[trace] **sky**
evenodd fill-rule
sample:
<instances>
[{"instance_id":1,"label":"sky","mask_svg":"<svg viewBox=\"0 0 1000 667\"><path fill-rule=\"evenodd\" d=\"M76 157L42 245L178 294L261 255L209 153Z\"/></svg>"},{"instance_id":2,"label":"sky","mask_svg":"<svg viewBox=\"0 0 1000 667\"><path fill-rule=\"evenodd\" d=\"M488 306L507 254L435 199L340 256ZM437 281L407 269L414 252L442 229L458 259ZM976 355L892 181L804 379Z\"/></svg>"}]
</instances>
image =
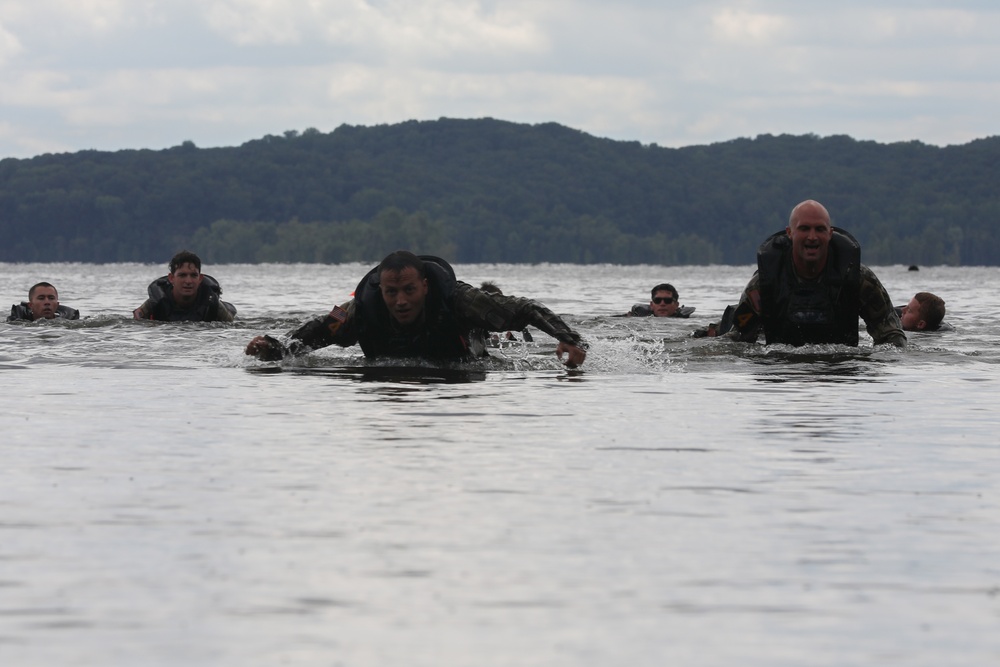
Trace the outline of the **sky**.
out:
<instances>
[{"instance_id":1,"label":"sky","mask_svg":"<svg viewBox=\"0 0 1000 667\"><path fill-rule=\"evenodd\" d=\"M708 144L764 134L844 135L884 143L916 140L942 147L1000 134L1000 1L845 0L823 3L784 0L477 0L0 0L0 159L84 150L161 149L191 141L200 147L233 146L268 135L314 128L327 133L342 125L366 126L443 118L491 118L529 124L554 122L600 137L673 147Z\"/></svg>"}]
</instances>

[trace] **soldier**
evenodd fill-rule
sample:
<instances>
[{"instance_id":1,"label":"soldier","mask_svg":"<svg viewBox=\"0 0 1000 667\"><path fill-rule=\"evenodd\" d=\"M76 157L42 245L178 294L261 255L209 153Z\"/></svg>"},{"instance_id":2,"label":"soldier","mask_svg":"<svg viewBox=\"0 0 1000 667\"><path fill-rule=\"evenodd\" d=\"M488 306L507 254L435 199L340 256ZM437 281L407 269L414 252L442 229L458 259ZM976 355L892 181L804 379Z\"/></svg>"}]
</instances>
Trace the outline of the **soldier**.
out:
<instances>
[{"instance_id":1,"label":"soldier","mask_svg":"<svg viewBox=\"0 0 1000 667\"><path fill-rule=\"evenodd\" d=\"M169 274L154 281L148 287L148 299L133 312L134 319L144 319L164 321L210 321L233 322L236 312L235 306L220 299L222 291L220 285L213 277L201 273L201 259L190 251L180 251L169 262Z\"/></svg>"},{"instance_id":2,"label":"soldier","mask_svg":"<svg viewBox=\"0 0 1000 667\"><path fill-rule=\"evenodd\" d=\"M695 311L695 307L679 306L679 295L676 289L669 283L661 283L651 289L651 299L648 305L640 304L635 304L628 313L621 315L627 317L637 316L642 317L670 317L687 318Z\"/></svg>"},{"instance_id":3,"label":"soldier","mask_svg":"<svg viewBox=\"0 0 1000 667\"><path fill-rule=\"evenodd\" d=\"M407 251L395 251L365 276L355 290L353 300L336 307L325 317L309 321L291 333L287 345L269 336L256 336L246 347L246 354L265 360L277 360L289 354L296 355L333 344L345 347L359 344L366 357L417 357L436 360L456 360L485 355L484 331L523 330L529 323L560 341L555 352L559 358L567 355L566 366L573 368L583 363L587 353L579 335L549 309L530 299L490 294L456 279L453 269L443 259L427 256L419 257Z\"/></svg>"},{"instance_id":4,"label":"soldier","mask_svg":"<svg viewBox=\"0 0 1000 667\"><path fill-rule=\"evenodd\" d=\"M722 326L711 325L706 331L694 335L721 335L727 331L730 320L734 327L731 337L748 342L755 342L762 327L767 344L782 343L792 345L812 343L835 343L856 346L858 342L858 317L862 318L875 344L890 343L899 347L906 346L906 338L897 315L884 288L874 273L860 262L860 247L856 240L844 230L832 227L829 213L818 201L806 200L792 210L786 229L769 237L758 249L758 269L746 287L736 308L727 310Z\"/></svg>"},{"instance_id":5,"label":"soldier","mask_svg":"<svg viewBox=\"0 0 1000 667\"><path fill-rule=\"evenodd\" d=\"M27 301L12 305L10 315L6 321L11 322L20 320L29 321L60 318L70 320L75 320L79 318L79 312L75 309L66 306L60 305L57 290L53 285L47 282L39 282L30 288Z\"/></svg>"},{"instance_id":6,"label":"soldier","mask_svg":"<svg viewBox=\"0 0 1000 667\"><path fill-rule=\"evenodd\" d=\"M900 317L901 324L904 331L934 331L950 329L952 327L943 321L946 312L944 300L930 292L919 292L904 306L895 308Z\"/></svg>"}]
</instances>

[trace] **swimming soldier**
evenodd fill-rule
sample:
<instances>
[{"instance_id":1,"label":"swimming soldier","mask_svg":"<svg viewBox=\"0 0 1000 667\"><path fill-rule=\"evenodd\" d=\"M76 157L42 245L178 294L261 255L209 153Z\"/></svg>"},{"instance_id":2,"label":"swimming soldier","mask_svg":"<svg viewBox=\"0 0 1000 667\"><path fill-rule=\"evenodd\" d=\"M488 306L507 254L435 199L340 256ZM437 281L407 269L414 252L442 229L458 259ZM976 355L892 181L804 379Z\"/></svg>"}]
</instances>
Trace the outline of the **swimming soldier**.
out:
<instances>
[{"instance_id":1,"label":"swimming soldier","mask_svg":"<svg viewBox=\"0 0 1000 667\"><path fill-rule=\"evenodd\" d=\"M875 344L890 343L899 347L906 346L906 336L886 291L874 273L860 261L860 245L849 233L831 225L830 216L825 207L817 201L807 199L792 210L787 227L764 241L758 249L757 258L758 269L746 287L737 306L728 308L721 325L713 325L693 335L723 335L732 327L731 338L754 343L762 327L767 344L782 343L792 345L815 343L833 343L858 346L858 317L862 318Z\"/></svg>"},{"instance_id":2,"label":"swimming soldier","mask_svg":"<svg viewBox=\"0 0 1000 667\"><path fill-rule=\"evenodd\" d=\"M618 316L623 317L631 317L635 316L642 317L670 317L687 318L695 311L695 307L679 306L679 295L676 289L669 283L662 283L652 288L651 293L651 299L648 305L640 304L633 305L629 312Z\"/></svg>"},{"instance_id":3,"label":"swimming soldier","mask_svg":"<svg viewBox=\"0 0 1000 667\"><path fill-rule=\"evenodd\" d=\"M148 299L133 312L134 319L143 319L175 322L180 321L210 321L233 322L237 309L230 303L221 300L222 288L212 276L201 273L201 259L191 251L180 251L169 262L169 274L153 281L148 287Z\"/></svg>"},{"instance_id":4,"label":"swimming soldier","mask_svg":"<svg viewBox=\"0 0 1000 667\"><path fill-rule=\"evenodd\" d=\"M442 259L430 256L417 256L407 251L396 251L387 256L360 281L351 300L336 307L327 315L307 322L289 334L287 344L269 336L257 336L246 346L245 354L272 362L289 355L299 355L333 344L347 348L358 343L366 357L415 357L436 360L462 360L486 355L485 331L522 330L530 324L558 340L556 355L572 368L584 363L586 352L580 336L548 308L530 299L492 294L457 280L451 266Z\"/></svg>"},{"instance_id":5,"label":"swimming soldier","mask_svg":"<svg viewBox=\"0 0 1000 667\"><path fill-rule=\"evenodd\" d=\"M74 320L79 319L79 312L75 309L60 304L57 290L51 283L42 281L29 288L28 301L12 305L10 314L6 321L32 321L44 319L59 319Z\"/></svg>"},{"instance_id":6,"label":"swimming soldier","mask_svg":"<svg viewBox=\"0 0 1000 667\"><path fill-rule=\"evenodd\" d=\"M946 313L944 300L930 292L919 292L910 300L906 306L897 307L895 311L899 314L902 327L904 331L928 331L951 330L952 326L942 321Z\"/></svg>"}]
</instances>

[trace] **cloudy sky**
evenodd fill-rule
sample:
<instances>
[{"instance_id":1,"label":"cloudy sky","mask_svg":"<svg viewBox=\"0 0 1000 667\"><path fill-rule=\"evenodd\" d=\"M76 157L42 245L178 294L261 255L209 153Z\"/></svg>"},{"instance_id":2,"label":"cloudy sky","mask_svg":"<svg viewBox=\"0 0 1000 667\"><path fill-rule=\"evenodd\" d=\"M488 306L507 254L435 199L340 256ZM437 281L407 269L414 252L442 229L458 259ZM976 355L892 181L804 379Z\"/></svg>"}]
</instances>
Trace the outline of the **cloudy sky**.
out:
<instances>
[{"instance_id":1,"label":"cloudy sky","mask_svg":"<svg viewBox=\"0 0 1000 667\"><path fill-rule=\"evenodd\" d=\"M236 145L269 134L312 127L327 133L342 124L373 125L419 119L490 117L524 123L556 122L597 136L677 147L773 133L843 135L883 142L917 140L936 145L959 144L1000 132L1000 1L845 0L820 4L793 0L127 0L0 0L0 158L92 149L167 148L189 140L202 147Z\"/></svg>"}]
</instances>

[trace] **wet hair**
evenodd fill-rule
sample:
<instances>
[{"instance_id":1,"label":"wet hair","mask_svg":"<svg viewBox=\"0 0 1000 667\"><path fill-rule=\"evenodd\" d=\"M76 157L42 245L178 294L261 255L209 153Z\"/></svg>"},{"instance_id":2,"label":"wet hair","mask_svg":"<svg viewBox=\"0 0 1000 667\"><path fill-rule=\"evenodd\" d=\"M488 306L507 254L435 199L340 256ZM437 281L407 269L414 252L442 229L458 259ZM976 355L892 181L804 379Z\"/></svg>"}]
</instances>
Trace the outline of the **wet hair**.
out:
<instances>
[{"instance_id":1,"label":"wet hair","mask_svg":"<svg viewBox=\"0 0 1000 667\"><path fill-rule=\"evenodd\" d=\"M189 263L194 265L200 273L201 271L201 259L195 254L187 250L183 250L174 255L169 262L169 271L171 274L175 273L177 269L183 265Z\"/></svg>"},{"instance_id":2,"label":"wet hair","mask_svg":"<svg viewBox=\"0 0 1000 667\"><path fill-rule=\"evenodd\" d=\"M415 268L420 278L425 278L426 274L423 260L411 252L403 250L398 250L386 256L380 263L377 272L379 276L386 271L401 272L408 268Z\"/></svg>"},{"instance_id":3,"label":"wet hair","mask_svg":"<svg viewBox=\"0 0 1000 667\"><path fill-rule=\"evenodd\" d=\"M945 315L946 310L944 300L934 294L927 292L918 292L914 297L920 305L920 318L926 322L927 328L933 330L938 328Z\"/></svg>"},{"instance_id":4,"label":"wet hair","mask_svg":"<svg viewBox=\"0 0 1000 667\"><path fill-rule=\"evenodd\" d=\"M490 294L503 295L502 291L496 284L491 281L485 281L480 285L480 290Z\"/></svg>"},{"instance_id":5,"label":"wet hair","mask_svg":"<svg viewBox=\"0 0 1000 667\"><path fill-rule=\"evenodd\" d=\"M679 300L679 294L675 288L671 284L667 283L661 283L652 288L651 293L651 299L655 297L656 293L660 291L669 291L672 293L675 300Z\"/></svg>"},{"instance_id":6,"label":"wet hair","mask_svg":"<svg viewBox=\"0 0 1000 667\"><path fill-rule=\"evenodd\" d=\"M56 288L50 283L45 281L34 284L29 290L28 297L30 302L31 298L32 299L37 288L44 287L52 288L56 292L56 296L58 300L58 292Z\"/></svg>"}]
</instances>

